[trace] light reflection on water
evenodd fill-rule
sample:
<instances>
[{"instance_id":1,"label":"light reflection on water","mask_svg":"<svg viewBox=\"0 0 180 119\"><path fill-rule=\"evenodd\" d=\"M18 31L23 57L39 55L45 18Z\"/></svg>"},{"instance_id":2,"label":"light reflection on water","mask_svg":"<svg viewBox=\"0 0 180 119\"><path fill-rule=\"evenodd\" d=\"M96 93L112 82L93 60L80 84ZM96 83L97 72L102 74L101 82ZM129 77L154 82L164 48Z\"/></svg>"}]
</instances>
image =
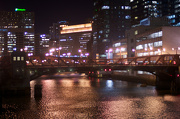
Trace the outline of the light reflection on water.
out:
<instances>
[{"instance_id":1,"label":"light reflection on water","mask_svg":"<svg viewBox=\"0 0 180 119\"><path fill-rule=\"evenodd\" d=\"M6 98L3 99L3 108L5 108L2 116L11 118L28 118L32 119L37 118L47 119L51 118L64 119L72 119L76 118L80 119L84 119L88 118L97 119L101 118L106 119L119 119L136 118L141 119L148 118L180 118L180 105L179 96L173 96L168 94L160 95L156 92L155 88L150 86L146 87L140 87L135 83L131 83L109 79L83 78L85 77L67 78L62 78L50 79L45 76L31 82L31 98L22 98L18 97ZM35 85L42 85L42 97L34 97L34 89Z\"/></svg>"}]
</instances>

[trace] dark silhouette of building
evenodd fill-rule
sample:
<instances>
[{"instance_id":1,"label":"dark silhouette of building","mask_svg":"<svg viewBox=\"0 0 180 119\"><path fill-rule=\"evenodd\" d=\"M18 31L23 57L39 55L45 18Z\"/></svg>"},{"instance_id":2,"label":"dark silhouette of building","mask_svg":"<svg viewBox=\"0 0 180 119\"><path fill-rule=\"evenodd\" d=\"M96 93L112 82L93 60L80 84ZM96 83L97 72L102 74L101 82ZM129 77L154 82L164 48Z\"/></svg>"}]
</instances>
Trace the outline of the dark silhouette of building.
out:
<instances>
[{"instance_id":1,"label":"dark silhouette of building","mask_svg":"<svg viewBox=\"0 0 180 119\"><path fill-rule=\"evenodd\" d=\"M60 38L60 32L61 28L68 25L69 23L66 21L60 21L56 23L53 23L53 25L49 27L50 42L50 47L58 47L59 43L58 45L58 42Z\"/></svg>"},{"instance_id":2,"label":"dark silhouette of building","mask_svg":"<svg viewBox=\"0 0 180 119\"><path fill-rule=\"evenodd\" d=\"M100 58L106 58L106 50L107 50L112 46L112 42L118 40L123 39L125 36L125 31L130 28L130 10L129 1L125 0L94 0L94 7L93 26L93 57L97 59Z\"/></svg>"}]
</instances>

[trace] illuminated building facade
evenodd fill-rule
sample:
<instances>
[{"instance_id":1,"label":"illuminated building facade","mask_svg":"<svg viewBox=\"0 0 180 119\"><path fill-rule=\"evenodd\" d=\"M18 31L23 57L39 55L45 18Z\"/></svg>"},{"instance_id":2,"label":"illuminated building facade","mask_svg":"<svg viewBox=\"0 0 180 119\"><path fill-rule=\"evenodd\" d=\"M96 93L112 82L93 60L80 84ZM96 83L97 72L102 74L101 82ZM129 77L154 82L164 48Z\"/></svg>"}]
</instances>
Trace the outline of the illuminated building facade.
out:
<instances>
[{"instance_id":1,"label":"illuminated building facade","mask_svg":"<svg viewBox=\"0 0 180 119\"><path fill-rule=\"evenodd\" d=\"M126 32L127 43L127 47L128 57L133 57L135 56L135 52L132 50L136 49L136 38L139 34L143 34L143 33L148 31L152 29L155 29L159 27L166 26L170 26L169 22L167 21L169 21L166 17L158 18L152 17L148 17L150 18L147 18L141 21L139 26L132 27L131 29Z\"/></svg>"},{"instance_id":2,"label":"illuminated building facade","mask_svg":"<svg viewBox=\"0 0 180 119\"><path fill-rule=\"evenodd\" d=\"M88 24L84 24L74 25L66 26L62 27L62 30L60 32L60 40L57 42L59 42L59 46L57 46L62 48L61 51L61 55L67 56L66 55L69 53L71 53L71 56L77 56L81 55L86 56L84 55L88 53L87 48L87 43L90 41L91 37L92 27L92 23L86 23Z\"/></svg>"},{"instance_id":3,"label":"illuminated building facade","mask_svg":"<svg viewBox=\"0 0 180 119\"><path fill-rule=\"evenodd\" d=\"M14 12L2 11L0 11L0 56L5 55L10 55L11 52L16 51L24 50L29 53L33 53L34 51L34 13L32 12L26 12L26 10L24 9L20 9L16 8Z\"/></svg>"},{"instance_id":4,"label":"illuminated building facade","mask_svg":"<svg viewBox=\"0 0 180 119\"><path fill-rule=\"evenodd\" d=\"M113 51L113 58L116 59L123 58L127 58L127 39L123 39L118 41L113 42L113 49L112 47Z\"/></svg>"},{"instance_id":5,"label":"illuminated building facade","mask_svg":"<svg viewBox=\"0 0 180 119\"><path fill-rule=\"evenodd\" d=\"M93 57L97 59L102 58L102 59L107 57L106 54L106 50L108 50L111 46L112 48L112 43L115 41L120 40L125 38L125 31L130 28L130 10L129 1L127 0L94 0L94 7L93 26Z\"/></svg>"},{"instance_id":6,"label":"illuminated building facade","mask_svg":"<svg viewBox=\"0 0 180 119\"><path fill-rule=\"evenodd\" d=\"M136 53L135 55L139 57L140 56L156 55L167 54L176 54L176 49L178 54L179 53L180 53L178 50L180 50L180 44L179 40L180 36L179 30L180 32L180 27L164 26L165 27L161 27L154 29L149 30L141 34L138 34L136 37Z\"/></svg>"},{"instance_id":7,"label":"illuminated building facade","mask_svg":"<svg viewBox=\"0 0 180 119\"><path fill-rule=\"evenodd\" d=\"M35 37L35 55L38 56L45 56L45 54L49 52L50 44L50 36L47 34L40 34L42 35L36 34Z\"/></svg>"}]
</instances>

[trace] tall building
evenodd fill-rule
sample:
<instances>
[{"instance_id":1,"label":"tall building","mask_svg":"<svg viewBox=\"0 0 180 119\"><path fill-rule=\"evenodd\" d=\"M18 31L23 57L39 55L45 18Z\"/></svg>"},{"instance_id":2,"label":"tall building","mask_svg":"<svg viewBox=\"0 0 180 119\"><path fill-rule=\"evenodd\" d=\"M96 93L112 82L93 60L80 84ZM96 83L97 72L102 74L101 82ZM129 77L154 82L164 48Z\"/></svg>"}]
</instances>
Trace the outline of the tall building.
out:
<instances>
[{"instance_id":1,"label":"tall building","mask_svg":"<svg viewBox=\"0 0 180 119\"><path fill-rule=\"evenodd\" d=\"M131 24L132 26L135 25L139 24L141 20L142 20L149 17L159 17L158 4L158 0L147 0L149 1L145 0L130 0L131 12Z\"/></svg>"},{"instance_id":2,"label":"tall building","mask_svg":"<svg viewBox=\"0 0 180 119\"><path fill-rule=\"evenodd\" d=\"M133 25L137 25L141 22L140 21L149 17L165 17L169 18L169 21L172 26L180 26L180 1L178 0L147 0L149 1L143 0L130 0L130 5L132 9L131 10L131 24Z\"/></svg>"},{"instance_id":3,"label":"tall building","mask_svg":"<svg viewBox=\"0 0 180 119\"><path fill-rule=\"evenodd\" d=\"M142 34L153 29L154 29L164 26L170 26L170 25L167 18L165 17L159 17L157 18L153 17L149 17L141 21L139 26L135 26L131 28L131 29L126 32L127 44L127 51L128 57L132 57L136 56L134 51L136 48L136 43L137 45L139 41L137 40L136 39L137 36L139 36L139 34ZM146 45L147 37L146 35L144 38L142 36L142 41L144 41ZM154 40L158 40L159 37L157 37L158 38ZM157 38L153 36L152 35L152 39L153 37L155 38ZM147 49L147 46L146 47Z\"/></svg>"},{"instance_id":4,"label":"tall building","mask_svg":"<svg viewBox=\"0 0 180 119\"><path fill-rule=\"evenodd\" d=\"M6 55L10 55L11 52L16 51L25 50L25 51L30 53L34 53L34 42L35 44L34 37L34 13L32 12L27 12L26 9L20 9L16 8L15 11L0 11L0 56Z\"/></svg>"},{"instance_id":5,"label":"tall building","mask_svg":"<svg viewBox=\"0 0 180 119\"><path fill-rule=\"evenodd\" d=\"M88 45L87 45L90 40L91 40L92 28L92 23L88 23L84 24L72 25L66 26L62 26L60 33L60 40L58 42L58 47L61 48L61 55L68 56L66 55L71 53L71 56L75 56L84 55L82 56L88 55L89 51L86 49L88 49Z\"/></svg>"},{"instance_id":6,"label":"tall building","mask_svg":"<svg viewBox=\"0 0 180 119\"><path fill-rule=\"evenodd\" d=\"M50 47L57 47L59 38L60 36L60 32L61 28L68 25L69 23L66 21L60 21L56 23L53 23L53 25L49 27L50 31L49 29L50 41Z\"/></svg>"},{"instance_id":7,"label":"tall building","mask_svg":"<svg viewBox=\"0 0 180 119\"><path fill-rule=\"evenodd\" d=\"M93 26L93 57L97 59L100 58L105 58L107 57L106 52L112 45L113 41L116 41L124 38L125 36L125 31L130 28L130 10L129 1L125 0L94 0L94 7Z\"/></svg>"},{"instance_id":8,"label":"tall building","mask_svg":"<svg viewBox=\"0 0 180 119\"><path fill-rule=\"evenodd\" d=\"M180 12L180 0L159 0L159 7L160 17L163 16L168 16L168 17L170 20L171 25L174 26L180 26L180 14L179 16Z\"/></svg>"},{"instance_id":9,"label":"tall building","mask_svg":"<svg viewBox=\"0 0 180 119\"><path fill-rule=\"evenodd\" d=\"M38 56L45 56L46 53L49 53L49 49L50 45L49 46L50 42L50 38L48 34L40 34L42 35L36 34L35 37L35 55Z\"/></svg>"}]
</instances>

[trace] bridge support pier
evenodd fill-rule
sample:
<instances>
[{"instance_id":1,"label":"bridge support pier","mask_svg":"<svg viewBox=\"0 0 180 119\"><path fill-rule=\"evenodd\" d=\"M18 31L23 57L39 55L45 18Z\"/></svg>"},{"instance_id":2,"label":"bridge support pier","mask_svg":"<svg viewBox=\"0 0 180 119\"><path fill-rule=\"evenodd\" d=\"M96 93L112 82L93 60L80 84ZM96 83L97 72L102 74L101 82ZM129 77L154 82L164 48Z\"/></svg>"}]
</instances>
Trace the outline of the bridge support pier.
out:
<instances>
[{"instance_id":1,"label":"bridge support pier","mask_svg":"<svg viewBox=\"0 0 180 119\"><path fill-rule=\"evenodd\" d=\"M20 96L29 95L30 97L30 77L29 77L26 65L26 53L24 52L13 52L11 55L11 67L9 69L10 73L8 77L4 77L2 80L2 95L9 96Z\"/></svg>"},{"instance_id":2,"label":"bridge support pier","mask_svg":"<svg viewBox=\"0 0 180 119\"><path fill-rule=\"evenodd\" d=\"M179 72L176 70L171 70L167 73L162 71L156 72L157 76L156 74L156 89L159 90L170 90L171 92L175 92L179 91L180 87L180 83Z\"/></svg>"}]
</instances>

